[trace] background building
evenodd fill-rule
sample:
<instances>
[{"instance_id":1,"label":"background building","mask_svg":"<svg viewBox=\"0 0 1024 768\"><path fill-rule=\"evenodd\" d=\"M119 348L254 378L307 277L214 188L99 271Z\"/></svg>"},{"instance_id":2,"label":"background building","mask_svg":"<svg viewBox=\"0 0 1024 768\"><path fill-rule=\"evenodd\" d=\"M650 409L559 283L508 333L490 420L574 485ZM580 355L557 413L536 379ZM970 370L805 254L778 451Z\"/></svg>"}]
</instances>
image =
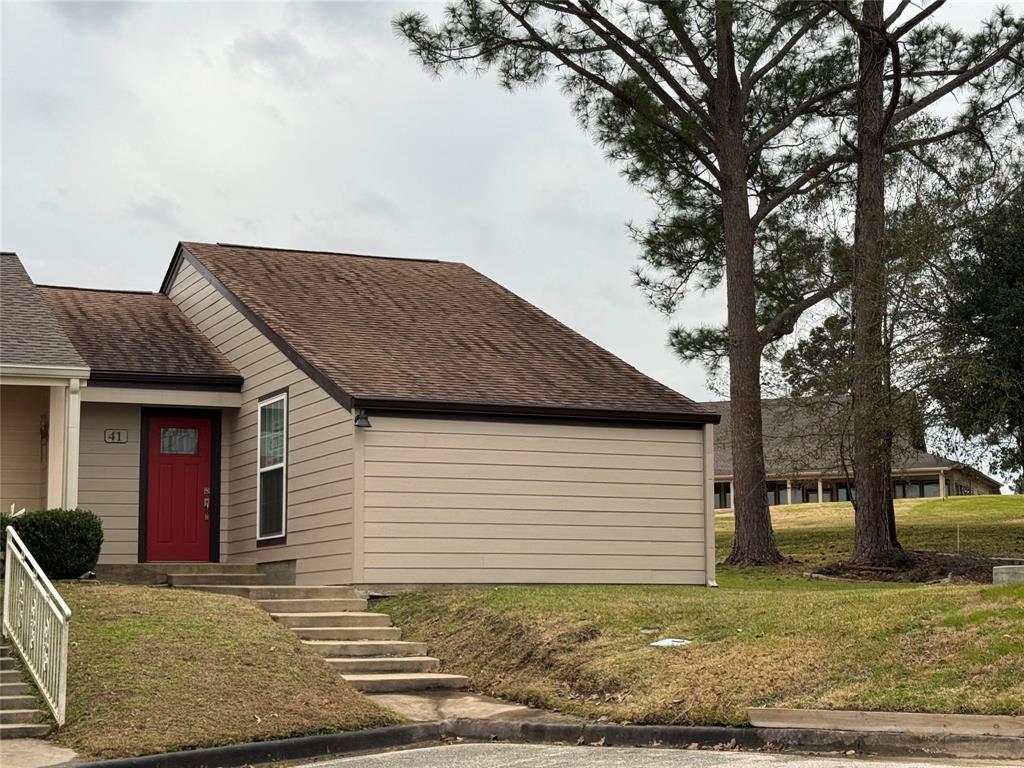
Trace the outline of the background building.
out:
<instances>
[{"instance_id":1,"label":"background building","mask_svg":"<svg viewBox=\"0 0 1024 768\"><path fill-rule=\"evenodd\" d=\"M769 505L841 501L852 500L854 479L851 444L852 427L848 401L832 401L814 398L764 399L762 409L768 501ZM908 429L896 441L893 460L893 498L939 497L978 494L999 494L1002 484L970 466L927 451L922 430ZM731 425L729 401L703 403L723 416L715 432L715 469L714 502L716 508L732 508L732 484Z\"/></svg>"}]
</instances>

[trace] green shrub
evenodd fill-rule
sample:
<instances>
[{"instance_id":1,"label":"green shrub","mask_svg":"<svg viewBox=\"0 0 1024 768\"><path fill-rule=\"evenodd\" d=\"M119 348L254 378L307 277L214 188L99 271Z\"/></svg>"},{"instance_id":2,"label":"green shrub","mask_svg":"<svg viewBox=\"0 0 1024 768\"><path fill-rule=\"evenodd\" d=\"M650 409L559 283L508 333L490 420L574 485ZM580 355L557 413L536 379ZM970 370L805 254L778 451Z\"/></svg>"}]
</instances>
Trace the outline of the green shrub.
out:
<instances>
[{"instance_id":1,"label":"green shrub","mask_svg":"<svg viewBox=\"0 0 1024 768\"><path fill-rule=\"evenodd\" d=\"M7 525L12 525L49 579L74 579L95 568L103 540L102 524L98 516L88 510L55 508L35 511L16 517L6 514L0 514L0 547L6 552Z\"/></svg>"}]
</instances>

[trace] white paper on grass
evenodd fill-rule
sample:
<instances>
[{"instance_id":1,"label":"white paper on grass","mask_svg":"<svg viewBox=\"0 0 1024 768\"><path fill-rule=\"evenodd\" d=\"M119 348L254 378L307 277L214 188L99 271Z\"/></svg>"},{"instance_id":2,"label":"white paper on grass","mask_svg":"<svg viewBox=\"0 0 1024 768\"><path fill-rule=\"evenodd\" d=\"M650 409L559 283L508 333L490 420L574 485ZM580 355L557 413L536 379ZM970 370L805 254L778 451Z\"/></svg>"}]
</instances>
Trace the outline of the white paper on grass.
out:
<instances>
[{"instance_id":1,"label":"white paper on grass","mask_svg":"<svg viewBox=\"0 0 1024 768\"><path fill-rule=\"evenodd\" d=\"M692 642L686 639L672 638L665 638L651 643L650 646L655 647L679 647L688 645Z\"/></svg>"}]
</instances>

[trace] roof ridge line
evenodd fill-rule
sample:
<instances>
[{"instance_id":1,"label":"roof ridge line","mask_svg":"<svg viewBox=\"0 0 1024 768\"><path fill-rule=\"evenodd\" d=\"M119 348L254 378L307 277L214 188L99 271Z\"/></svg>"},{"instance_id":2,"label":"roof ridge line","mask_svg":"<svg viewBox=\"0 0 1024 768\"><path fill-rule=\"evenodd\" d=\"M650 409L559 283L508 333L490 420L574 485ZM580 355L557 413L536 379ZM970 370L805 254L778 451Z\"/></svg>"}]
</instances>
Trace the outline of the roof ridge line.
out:
<instances>
[{"instance_id":1,"label":"roof ridge line","mask_svg":"<svg viewBox=\"0 0 1024 768\"><path fill-rule=\"evenodd\" d=\"M158 292L128 289L121 289L99 288L76 286L67 286L48 284L40 284L36 283L34 287L41 288L63 290L88 291L93 292L141 295L163 295Z\"/></svg>"},{"instance_id":2,"label":"roof ridge line","mask_svg":"<svg viewBox=\"0 0 1024 768\"><path fill-rule=\"evenodd\" d=\"M222 242L218 241L213 245L226 248L234 248L291 253L300 253L322 255L343 256L360 258L428 263L462 263L445 261L438 259L395 256L385 256L373 254L366 254L338 251L331 251L315 249L287 248ZM201 245L210 245L209 243L195 243Z\"/></svg>"}]
</instances>

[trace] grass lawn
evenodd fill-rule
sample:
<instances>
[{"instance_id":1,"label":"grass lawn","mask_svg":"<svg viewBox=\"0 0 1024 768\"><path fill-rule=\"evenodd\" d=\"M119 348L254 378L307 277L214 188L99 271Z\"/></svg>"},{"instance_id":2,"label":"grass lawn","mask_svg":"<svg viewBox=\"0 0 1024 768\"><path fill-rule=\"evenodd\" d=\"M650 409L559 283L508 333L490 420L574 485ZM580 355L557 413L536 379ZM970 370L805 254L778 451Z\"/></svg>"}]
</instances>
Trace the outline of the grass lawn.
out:
<instances>
[{"instance_id":1,"label":"grass lawn","mask_svg":"<svg viewBox=\"0 0 1024 768\"><path fill-rule=\"evenodd\" d=\"M809 564L843 559L850 550L852 514L846 505L775 509L776 528L782 550L804 562L771 569L721 569L718 590L690 587L583 586L579 587L511 587L408 594L381 601L409 639L430 641L448 671L470 675L474 689L581 715L642 723L745 723L747 707L771 706L1005 714L1024 714L1024 587L1007 587L824 582L804 579L797 574ZM1024 498L981 497L900 504L899 522L905 547L955 549L956 523L960 522L962 547L994 555L1024 554ZM647 644L658 637L683 637L695 642L686 648L654 649ZM722 516L718 557L727 554L731 521ZM657 628L656 634L641 634L642 628Z\"/></svg>"},{"instance_id":2,"label":"grass lawn","mask_svg":"<svg viewBox=\"0 0 1024 768\"><path fill-rule=\"evenodd\" d=\"M897 531L902 545L907 549L955 552L957 548L957 531L959 526L960 549L984 555L1024 557L1024 496L1005 496L991 495L940 499L900 500L896 501ZM853 543L853 506L848 503L828 503L772 507L772 514L777 542L783 553L795 561L779 567L781 571L807 571L824 564L849 558ZM734 520L730 511L716 514L716 545L719 561L726 557L732 546Z\"/></svg>"},{"instance_id":3,"label":"grass lawn","mask_svg":"<svg viewBox=\"0 0 1024 768\"><path fill-rule=\"evenodd\" d=\"M195 747L393 725L397 716L369 701L345 683L322 659L303 648L296 637L248 600L194 591L125 586L58 585L72 610L69 659L67 724L52 738L89 758L130 756Z\"/></svg>"}]
</instances>

